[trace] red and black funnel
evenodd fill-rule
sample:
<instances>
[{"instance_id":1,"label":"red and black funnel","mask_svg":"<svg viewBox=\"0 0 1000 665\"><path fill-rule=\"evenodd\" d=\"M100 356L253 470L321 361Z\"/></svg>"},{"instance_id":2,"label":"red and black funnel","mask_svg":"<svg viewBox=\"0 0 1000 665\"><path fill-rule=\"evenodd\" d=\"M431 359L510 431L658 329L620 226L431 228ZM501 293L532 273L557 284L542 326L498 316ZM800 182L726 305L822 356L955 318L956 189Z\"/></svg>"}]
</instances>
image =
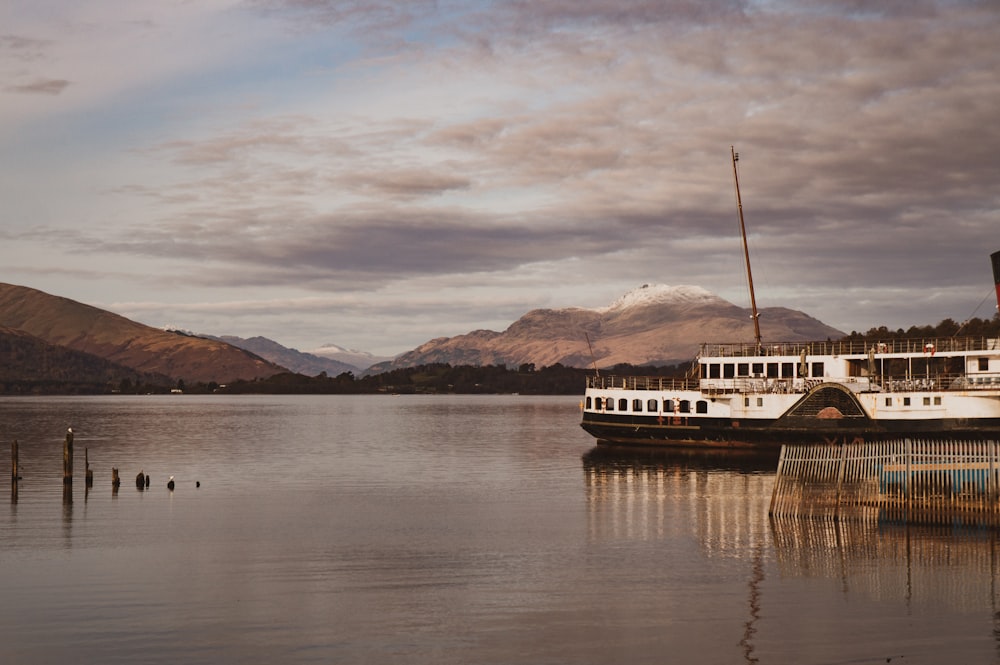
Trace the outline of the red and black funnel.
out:
<instances>
[{"instance_id":1,"label":"red and black funnel","mask_svg":"<svg viewBox=\"0 0 1000 665\"><path fill-rule=\"evenodd\" d=\"M1000 250L991 255L992 268L994 277L996 292L998 309L1000 309Z\"/></svg>"}]
</instances>

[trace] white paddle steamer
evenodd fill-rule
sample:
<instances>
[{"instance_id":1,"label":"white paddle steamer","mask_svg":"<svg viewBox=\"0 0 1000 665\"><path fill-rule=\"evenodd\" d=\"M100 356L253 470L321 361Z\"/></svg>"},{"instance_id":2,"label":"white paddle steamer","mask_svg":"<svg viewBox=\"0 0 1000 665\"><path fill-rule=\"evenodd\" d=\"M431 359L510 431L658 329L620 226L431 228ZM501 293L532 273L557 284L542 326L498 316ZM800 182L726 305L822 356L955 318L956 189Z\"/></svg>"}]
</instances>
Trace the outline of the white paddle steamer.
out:
<instances>
[{"instance_id":1,"label":"white paddle steamer","mask_svg":"<svg viewBox=\"0 0 1000 665\"><path fill-rule=\"evenodd\" d=\"M668 445L692 447L779 447L785 443L832 443L906 436L983 437L1000 435L1000 338L955 337L931 339L761 343L736 170L737 154L733 151L733 167L756 337L755 343L703 344L688 379L597 374L588 378L583 407L582 427L601 442L630 445ZM998 303L1000 307L1000 251L991 255Z\"/></svg>"}]
</instances>

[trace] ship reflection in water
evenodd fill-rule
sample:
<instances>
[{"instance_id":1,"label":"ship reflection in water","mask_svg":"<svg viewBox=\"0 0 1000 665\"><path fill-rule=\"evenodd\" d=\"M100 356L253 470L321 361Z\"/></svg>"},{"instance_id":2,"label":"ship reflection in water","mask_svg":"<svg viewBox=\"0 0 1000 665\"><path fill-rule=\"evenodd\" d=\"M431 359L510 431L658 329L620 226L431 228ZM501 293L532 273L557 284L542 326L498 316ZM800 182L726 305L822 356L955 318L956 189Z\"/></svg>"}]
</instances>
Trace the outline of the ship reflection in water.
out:
<instances>
[{"instance_id":1,"label":"ship reflection in water","mask_svg":"<svg viewBox=\"0 0 1000 665\"><path fill-rule=\"evenodd\" d=\"M931 662L947 653L964 662L994 662L1000 649L998 530L940 526L918 526L875 520L834 520L832 516L770 518L768 513L775 477L775 456L692 453L648 449L630 450L598 446L583 456L590 537L594 542L655 541L658 547L687 539L693 546L683 554L705 565L739 571L731 586L744 617L743 650L745 662L791 662L803 656L812 662L862 662L877 656L880 661L906 655L905 663ZM689 563L670 559L665 565L682 568Z\"/></svg>"},{"instance_id":2,"label":"ship reflection in water","mask_svg":"<svg viewBox=\"0 0 1000 665\"><path fill-rule=\"evenodd\" d=\"M737 454L708 451L683 451L652 448L616 448L595 447L584 456L591 536L597 540L604 537L650 539L679 536L678 530L689 530L709 550L731 551L754 547L766 530L767 513L777 456L773 454L742 453ZM691 510L695 519L674 519Z\"/></svg>"}]
</instances>

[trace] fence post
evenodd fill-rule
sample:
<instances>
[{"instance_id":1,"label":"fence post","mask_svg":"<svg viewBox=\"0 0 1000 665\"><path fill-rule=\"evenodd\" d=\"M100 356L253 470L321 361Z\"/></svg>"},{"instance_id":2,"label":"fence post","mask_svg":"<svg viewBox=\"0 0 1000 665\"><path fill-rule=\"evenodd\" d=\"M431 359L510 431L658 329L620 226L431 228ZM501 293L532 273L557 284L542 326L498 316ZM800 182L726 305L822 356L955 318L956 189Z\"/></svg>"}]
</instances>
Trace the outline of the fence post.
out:
<instances>
[{"instance_id":1,"label":"fence post","mask_svg":"<svg viewBox=\"0 0 1000 665\"><path fill-rule=\"evenodd\" d=\"M776 499L781 481L782 477L782 469L785 457L786 446L784 443L781 448L772 494L769 510L769 515L773 515L774 513Z\"/></svg>"},{"instance_id":2,"label":"fence post","mask_svg":"<svg viewBox=\"0 0 1000 665\"><path fill-rule=\"evenodd\" d=\"M912 441L908 438L904 438L904 461L905 465L904 486L904 506L908 509L910 504L911 484L912 486L911 469Z\"/></svg>"},{"instance_id":3,"label":"fence post","mask_svg":"<svg viewBox=\"0 0 1000 665\"><path fill-rule=\"evenodd\" d=\"M996 457L997 453L995 440L991 439L988 442L988 467L987 490L988 512L991 517L991 524L995 525L997 520L997 498L998 494L997 490L996 463Z\"/></svg>"},{"instance_id":4,"label":"fence post","mask_svg":"<svg viewBox=\"0 0 1000 665\"><path fill-rule=\"evenodd\" d=\"M839 462L837 482L836 493L836 500L834 514L834 520L835 522L839 521L839 516L841 501L843 480L845 473L847 445L846 441L841 444L841 453Z\"/></svg>"},{"instance_id":5,"label":"fence post","mask_svg":"<svg viewBox=\"0 0 1000 665\"><path fill-rule=\"evenodd\" d=\"M986 488L988 501L994 502L996 498L996 493L997 487L995 475L996 471L995 463L996 451L995 441L991 439L987 442L988 472L987 483Z\"/></svg>"}]
</instances>

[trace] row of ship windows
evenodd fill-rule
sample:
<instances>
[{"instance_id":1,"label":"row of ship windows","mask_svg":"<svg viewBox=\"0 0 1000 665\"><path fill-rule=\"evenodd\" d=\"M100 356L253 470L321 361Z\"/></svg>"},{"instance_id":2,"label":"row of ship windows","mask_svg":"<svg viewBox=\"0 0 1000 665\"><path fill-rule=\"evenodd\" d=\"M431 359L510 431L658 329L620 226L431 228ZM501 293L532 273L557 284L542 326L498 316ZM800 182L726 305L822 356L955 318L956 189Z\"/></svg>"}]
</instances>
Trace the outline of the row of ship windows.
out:
<instances>
[{"instance_id":1,"label":"row of ship windows","mask_svg":"<svg viewBox=\"0 0 1000 665\"><path fill-rule=\"evenodd\" d=\"M929 395L922 398L923 406L931 406L932 402L932 399ZM940 406L942 403L942 398L939 396L933 396L933 406ZM911 397L902 397L902 406L911 406ZM889 407L893 406L893 397L885 397L885 406Z\"/></svg>"},{"instance_id":2,"label":"row of ship windows","mask_svg":"<svg viewBox=\"0 0 1000 665\"><path fill-rule=\"evenodd\" d=\"M644 404L643 399L633 399L629 410L629 400L625 398L618 398L616 407L616 400L610 396L605 398L599 397L593 398L589 396L586 399L586 408L607 411L623 411L659 413L660 412L670 414L675 412L687 414L691 412L691 402L687 400L680 400L666 399L662 400L662 411L658 410L660 402L656 399L647 399ZM921 399L924 406L939 406L943 403L941 396L926 396ZM700 400L695 403L695 413L708 413L708 403L704 400ZM901 397L902 406L911 406L911 397ZM894 397L885 397L885 407L893 407ZM757 397L756 406L763 407L763 398ZM750 407L750 398L748 397L744 399L744 406Z\"/></svg>"},{"instance_id":3,"label":"row of ship windows","mask_svg":"<svg viewBox=\"0 0 1000 665\"><path fill-rule=\"evenodd\" d=\"M751 363L703 363L703 378L721 378L752 377L781 378L807 378L799 364L789 362L781 363L773 362L767 363L761 362ZM808 376L815 377L823 377L825 369L823 361L808 363Z\"/></svg>"},{"instance_id":4,"label":"row of ship windows","mask_svg":"<svg viewBox=\"0 0 1000 665\"><path fill-rule=\"evenodd\" d=\"M662 399L662 411L657 410L660 404L658 399L649 399L644 402L642 399L633 399L631 405L631 412L641 412L646 411L652 413L660 412L670 414L675 412L682 413L691 413L691 400ZM589 395L586 399L586 408L607 411L629 411L629 400L625 398L618 399L616 409L616 400L611 397L598 397L592 399ZM700 400L695 403L695 413L708 413L708 401Z\"/></svg>"}]
</instances>

